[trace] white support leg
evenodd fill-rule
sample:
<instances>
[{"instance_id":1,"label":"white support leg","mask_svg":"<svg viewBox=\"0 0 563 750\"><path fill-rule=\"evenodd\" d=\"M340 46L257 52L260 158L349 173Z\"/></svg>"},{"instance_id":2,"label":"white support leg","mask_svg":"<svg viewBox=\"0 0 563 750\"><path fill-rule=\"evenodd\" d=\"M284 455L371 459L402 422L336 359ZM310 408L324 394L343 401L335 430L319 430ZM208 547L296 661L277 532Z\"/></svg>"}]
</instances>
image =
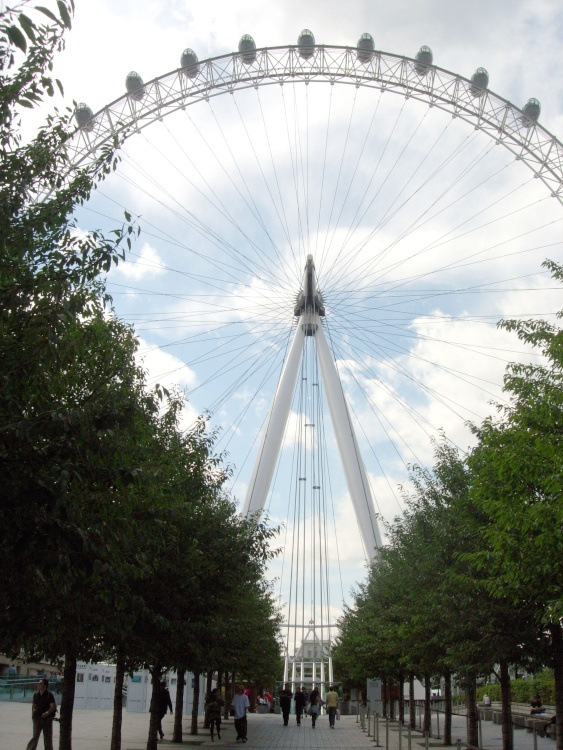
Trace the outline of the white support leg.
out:
<instances>
[{"instance_id":1,"label":"white support leg","mask_svg":"<svg viewBox=\"0 0 563 750\"><path fill-rule=\"evenodd\" d=\"M315 335L317 353L336 439L344 469L348 487L367 555L372 559L381 545L381 538L375 513L371 491L359 449L338 373L322 328L320 318L317 319L318 326Z\"/></svg>"},{"instance_id":2,"label":"white support leg","mask_svg":"<svg viewBox=\"0 0 563 750\"><path fill-rule=\"evenodd\" d=\"M246 497L242 512L243 516L247 516L262 511L267 497L283 438L295 390L304 344L305 337L300 320L282 373L270 412L247 491Z\"/></svg>"}]
</instances>

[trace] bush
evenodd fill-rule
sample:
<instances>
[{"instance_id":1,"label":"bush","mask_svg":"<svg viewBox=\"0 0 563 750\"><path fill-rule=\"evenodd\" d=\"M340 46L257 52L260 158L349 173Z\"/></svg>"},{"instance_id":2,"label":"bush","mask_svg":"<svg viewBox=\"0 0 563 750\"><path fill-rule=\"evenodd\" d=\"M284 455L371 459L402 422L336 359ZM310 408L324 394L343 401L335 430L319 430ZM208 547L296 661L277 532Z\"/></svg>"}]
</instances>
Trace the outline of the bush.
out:
<instances>
[{"instance_id":1,"label":"bush","mask_svg":"<svg viewBox=\"0 0 563 750\"><path fill-rule=\"evenodd\" d=\"M512 689L512 701L519 703L529 703L532 697L538 694L543 705L555 705L555 686L553 670L546 670L541 673L532 679L521 679L513 680L511 685ZM478 701L482 701L483 695L486 694L494 701L501 701L501 690L500 683L496 683L480 686L477 691L477 697Z\"/></svg>"}]
</instances>

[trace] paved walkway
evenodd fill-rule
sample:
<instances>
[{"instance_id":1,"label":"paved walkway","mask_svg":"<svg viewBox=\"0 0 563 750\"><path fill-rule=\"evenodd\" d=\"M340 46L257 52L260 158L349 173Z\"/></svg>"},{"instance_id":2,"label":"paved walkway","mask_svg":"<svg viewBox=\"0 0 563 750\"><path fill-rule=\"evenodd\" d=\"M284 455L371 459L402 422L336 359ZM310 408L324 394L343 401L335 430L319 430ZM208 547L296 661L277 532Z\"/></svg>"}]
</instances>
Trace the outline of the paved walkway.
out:
<instances>
[{"instance_id":1,"label":"paved walkway","mask_svg":"<svg viewBox=\"0 0 563 750\"><path fill-rule=\"evenodd\" d=\"M298 728L292 715L288 727L283 726L281 716L269 714L250 714L248 721L248 741L244 749L292 750L324 748L333 748L345 750L363 750L376 748L375 740L362 730L355 716L343 716L334 729L330 730L327 716L320 717L313 731L309 717ZM74 710L73 723L73 750L108 750L110 746L112 711ZM32 732L29 704L0 702L0 750L24 750ZM145 750L149 720L149 715L123 712L122 750ZM184 723L184 746L202 746L219 750L224 747L243 747L235 742L236 734L232 719L223 722L220 741L211 742L208 732L202 729L197 737L188 734L189 720L186 716ZM502 747L501 727L490 722L482 722L483 746L489 750L497 750ZM533 736L522 730L514 730L515 750L535 750ZM158 745L161 750L172 750L179 746L169 741L172 733L173 717L168 715L163 721L165 740ZM465 744L465 717L455 716L453 724L453 741L459 739ZM399 750L399 733L396 724L390 724L388 750ZM419 732L413 732L411 738L411 750L425 749L425 741ZM537 737L537 750L555 750L555 743L551 740ZM379 746L386 750L386 734L384 721L379 724ZM401 739L401 750L409 750L407 731L404 727ZM430 738L429 748L443 747L441 739ZM54 724L54 749L58 748L59 726ZM43 745L41 740L37 750L42 750Z\"/></svg>"}]
</instances>

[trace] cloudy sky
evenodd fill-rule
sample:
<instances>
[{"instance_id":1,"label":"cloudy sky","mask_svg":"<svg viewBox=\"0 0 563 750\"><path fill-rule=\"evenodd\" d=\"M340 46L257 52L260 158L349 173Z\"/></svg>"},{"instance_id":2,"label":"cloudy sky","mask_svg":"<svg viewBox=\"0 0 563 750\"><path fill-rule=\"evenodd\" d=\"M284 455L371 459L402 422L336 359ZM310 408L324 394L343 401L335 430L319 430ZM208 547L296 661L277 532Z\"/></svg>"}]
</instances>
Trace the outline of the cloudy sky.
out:
<instances>
[{"instance_id":1,"label":"cloudy sky","mask_svg":"<svg viewBox=\"0 0 563 750\"><path fill-rule=\"evenodd\" d=\"M131 137L123 147L121 167L78 216L83 229L114 227L125 207L140 218L141 238L128 262L111 272L107 281L118 315L136 326L149 379L187 390L186 422L206 410L219 431L218 448L233 467L232 494L241 503L292 331L292 310L307 252L313 253L327 309L326 329L348 400L379 514L388 521L401 511L403 500L398 486L406 481L409 465L432 462L432 440L442 430L462 452L472 444L467 422L478 422L493 410L489 402L500 399L505 363L530 356L514 338L495 329L498 318L531 315L550 317L561 307L560 292L540 267L546 257L561 259L562 208L514 156L478 131L432 107L378 91L346 86L283 86L255 89L191 106ZM491 91L521 107L533 96L541 101L541 124L560 139L563 129L563 11L560 0L473 0L367 1L299 0L194 3L181 0L77 0L74 27L56 67L69 101L86 102L95 113L125 93L125 76L134 69L147 82L179 67L182 50L192 48L201 60L233 52L243 34L251 34L258 47L295 44L301 29L310 28L318 44L353 46L364 31L374 36L375 49L412 58L423 44L431 47L436 65L469 78L479 66L488 69ZM334 619L353 582L363 578L365 556L341 471L310 341L267 508L273 521L284 525L280 540L287 552L273 568L283 601L293 601L290 619L315 617L322 597L325 619ZM315 569L316 584L297 583L297 577ZM303 491L306 484L322 487L322 501Z\"/></svg>"}]
</instances>

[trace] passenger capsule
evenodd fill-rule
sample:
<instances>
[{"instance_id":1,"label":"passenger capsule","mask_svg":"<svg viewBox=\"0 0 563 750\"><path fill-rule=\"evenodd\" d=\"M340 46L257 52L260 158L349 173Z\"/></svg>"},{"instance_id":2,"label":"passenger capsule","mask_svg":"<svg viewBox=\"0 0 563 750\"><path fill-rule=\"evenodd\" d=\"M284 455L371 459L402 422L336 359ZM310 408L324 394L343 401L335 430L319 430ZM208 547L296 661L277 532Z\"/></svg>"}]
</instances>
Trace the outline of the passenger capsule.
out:
<instances>
[{"instance_id":1,"label":"passenger capsule","mask_svg":"<svg viewBox=\"0 0 563 750\"><path fill-rule=\"evenodd\" d=\"M126 88L129 95L134 99L138 101L142 100L145 94L145 89L143 81L140 75L133 71L126 76Z\"/></svg>"},{"instance_id":2,"label":"passenger capsule","mask_svg":"<svg viewBox=\"0 0 563 750\"><path fill-rule=\"evenodd\" d=\"M304 29L299 36L297 44L299 53L302 58L307 59L314 54L315 41L313 33L309 29Z\"/></svg>"},{"instance_id":3,"label":"passenger capsule","mask_svg":"<svg viewBox=\"0 0 563 750\"><path fill-rule=\"evenodd\" d=\"M530 127L537 122L541 111L541 106L539 101L534 98L530 98L522 109L523 115L521 118L522 124L526 127Z\"/></svg>"},{"instance_id":4,"label":"passenger capsule","mask_svg":"<svg viewBox=\"0 0 563 750\"><path fill-rule=\"evenodd\" d=\"M422 46L416 55L415 72L420 76L424 76L428 73L429 67L433 61L433 55L431 49L427 46Z\"/></svg>"},{"instance_id":5,"label":"passenger capsule","mask_svg":"<svg viewBox=\"0 0 563 750\"><path fill-rule=\"evenodd\" d=\"M250 35L246 34L245 33L239 42L238 48L241 60L248 65L254 63L256 59L256 45L253 39Z\"/></svg>"},{"instance_id":6,"label":"passenger capsule","mask_svg":"<svg viewBox=\"0 0 563 750\"><path fill-rule=\"evenodd\" d=\"M181 67L186 75L191 78L196 77L200 68L197 55L192 49L188 48L183 51L181 58Z\"/></svg>"},{"instance_id":7,"label":"passenger capsule","mask_svg":"<svg viewBox=\"0 0 563 750\"><path fill-rule=\"evenodd\" d=\"M75 113L75 119L79 128L87 132L91 132L93 130L95 121L93 118L93 113L90 107L84 103L79 103L76 108Z\"/></svg>"},{"instance_id":8,"label":"passenger capsule","mask_svg":"<svg viewBox=\"0 0 563 750\"><path fill-rule=\"evenodd\" d=\"M375 47L373 37L368 33L364 33L357 42L357 59L362 63L368 63L373 57Z\"/></svg>"},{"instance_id":9,"label":"passenger capsule","mask_svg":"<svg viewBox=\"0 0 563 750\"><path fill-rule=\"evenodd\" d=\"M479 97L483 95L488 87L489 81L489 76L487 70L481 67L474 72L471 79L470 92L473 97Z\"/></svg>"}]
</instances>

